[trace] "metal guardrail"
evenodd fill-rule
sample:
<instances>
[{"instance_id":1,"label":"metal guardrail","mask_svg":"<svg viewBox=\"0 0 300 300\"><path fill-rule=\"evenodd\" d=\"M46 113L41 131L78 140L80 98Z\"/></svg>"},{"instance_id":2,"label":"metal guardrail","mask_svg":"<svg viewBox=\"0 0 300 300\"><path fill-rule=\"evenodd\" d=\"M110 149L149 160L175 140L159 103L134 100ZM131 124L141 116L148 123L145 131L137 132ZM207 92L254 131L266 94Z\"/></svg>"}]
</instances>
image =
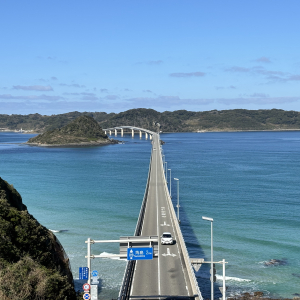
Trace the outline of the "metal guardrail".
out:
<instances>
[{"instance_id":1,"label":"metal guardrail","mask_svg":"<svg viewBox=\"0 0 300 300\"><path fill-rule=\"evenodd\" d=\"M125 270L122 283L119 294L118 299L118 300L122 300L129 299L130 288L131 286L135 265L135 261L134 260L132 261L128 261ZM152 156L153 152L153 148L152 146L151 156L149 166L148 177L146 186L144 196L139 215L137 223L134 234L136 236L140 236L141 232L144 216L146 205L149 186L150 175L151 171Z\"/></svg>"},{"instance_id":2,"label":"metal guardrail","mask_svg":"<svg viewBox=\"0 0 300 300\"><path fill-rule=\"evenodd\" d=\"M168 190L167 183L165 179L165 175L164 178L164 188L167 199L169 203L171 214L171 216L175 225L176 232L179 239L185 264L186 264L188 274L192 287L195 298L199 300L203 300L198 284L189 256L183 236L178 222L173 204ZM162 158L161 159L161 163L163 163ZM163 173L163 168L162 171Z\"/></svg>"},{"instance_id":3,"label":"metal guardrail","mask_svg":"<svg viewBox=\"0 0 300 300\"><path fill-rule=\"evenodd\" d=\"M199 300L203 300L198 284L191 262L189 256L183 236L177 220L176 214L173 205L166 183L165 176L163 176L164 180L164 188L166 196L170 206L171 216L175 225L176 233L180 243L185 264L187 268L187 272L191 283L193 292L195 299ZM135 261L128 261L125 271L122 284L119 295L118 300L124 300L129 299L129 296L132 279L135 266ZM141 233L141 230L143 222L145 209L147 200L147 196L149 187L149 183L151 168L153 149L152 148L148 174L148 178L143 200L138 219L137 224L134 235L138 237ZM162 157L160 154L161 164L162 162Z\"/></svg>"}]
</instances>

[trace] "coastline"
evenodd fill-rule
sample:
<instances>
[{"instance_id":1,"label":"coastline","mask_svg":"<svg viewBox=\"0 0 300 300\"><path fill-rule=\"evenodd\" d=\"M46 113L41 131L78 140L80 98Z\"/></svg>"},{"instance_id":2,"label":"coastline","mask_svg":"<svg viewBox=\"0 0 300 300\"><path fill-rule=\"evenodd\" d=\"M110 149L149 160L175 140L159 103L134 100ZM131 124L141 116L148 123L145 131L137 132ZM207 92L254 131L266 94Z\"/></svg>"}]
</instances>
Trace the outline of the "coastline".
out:
<instances>
[{"instance_id":1,"label":"coastline","mask_svg":"<svg viewBox=\"0 0 300 300\"><path fill-rule=\"evenodd\" d=\"M114 144L118 144L120 142L117 140L111 139L107 139L109 140L103 141L104 140L98 141L86 142L76 143L58 144L51 144L33 143L27 143L29 142L23 143L30 146L45 147L82 147L97 146L101 146Z\"/></svg>"},{"instance_id":2,"label":"coastline","mask_svg":"<svg viewBox=\"0 0 300 300\"><path fill-rule=\"evenodd\" d=\"M257 291L252 293L251 294L247 292L240 295L230 297L226 297L227 300L266 300L264 299L273 300L300 300L300 293L299 295L295 295L295 297L291 298L271 298L267 296L264 296L264 293L262 292Z\"/></svg>"},{"instance_id":3,"label":"coastline","mask_svg":"<svg viewBox=\"0 0 300 300\"><path fill-rule=\"evenodd\" d=\"M184 131L163 131L160 133L210 133L233 132L283 132L300 131L300 128L298 128L293 129L270 129L266 130L262 129L254 130L250 129L246 130L239 130L221 129L210 130ZM14 130L6 128L2 128L1 127L0 132L10 132L26 134L39 134L42 132L38 132L33 130L21 130L23 131L18 130ZM126 134L131 134L129 133L123 133Z\"/></svg>"}]
</instances>

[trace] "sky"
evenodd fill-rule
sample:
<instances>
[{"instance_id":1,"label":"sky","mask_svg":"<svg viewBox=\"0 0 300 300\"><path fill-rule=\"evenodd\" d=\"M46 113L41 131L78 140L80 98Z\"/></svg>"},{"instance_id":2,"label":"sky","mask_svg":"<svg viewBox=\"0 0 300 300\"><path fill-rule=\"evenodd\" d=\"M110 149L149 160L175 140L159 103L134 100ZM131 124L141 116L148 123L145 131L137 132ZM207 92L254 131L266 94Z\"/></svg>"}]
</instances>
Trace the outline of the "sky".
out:
<instances>
[{"instance_id":1,"label":"sky","mask_svg":"<svg viewBox=\"0 0 300 300\"><path fill-rule=\"evenodd\" d=\"M179 110L200 111L238 109L279 109L300 111L300 0L106 0L28 0L0 0L0 114L29 114L36 113L48 115L77 111L117 113L135 108L151 108L161 112Z\"/></svg>"}]
</instances>

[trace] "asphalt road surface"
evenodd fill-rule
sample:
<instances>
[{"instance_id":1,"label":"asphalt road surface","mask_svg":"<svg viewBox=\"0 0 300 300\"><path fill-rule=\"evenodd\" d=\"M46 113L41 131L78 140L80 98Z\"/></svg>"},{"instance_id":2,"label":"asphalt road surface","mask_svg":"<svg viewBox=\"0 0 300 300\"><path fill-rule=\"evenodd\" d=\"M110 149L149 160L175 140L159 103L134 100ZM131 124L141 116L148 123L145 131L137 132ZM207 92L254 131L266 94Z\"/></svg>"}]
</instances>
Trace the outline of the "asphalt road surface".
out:
<instances>
[{"instance_id":1,"label":"asphalt road surface","mask_svg":"<svg viewBox=\"0 0 300 300\"><path fill-rule=\"evenodd\" d=\"M186 271L186 267L182 257L180 244L177 238L174 223L178 221L171 218L170 210L174 208L169 206L165 187L162 157L160 151L160 145L157 135L153 135L153 140L152 163L150 175L150 182L144 219L141 236L157 235L159 237L158 252L158 256L151 260L144 260L136 261L135 269L130 294L130 299L153 299L176 298L188 298L193 296L192 290L189 281ZM173 245L160 245L160 237L163 232L170 232L175 242Z\"/></svg>"}]
</instances>

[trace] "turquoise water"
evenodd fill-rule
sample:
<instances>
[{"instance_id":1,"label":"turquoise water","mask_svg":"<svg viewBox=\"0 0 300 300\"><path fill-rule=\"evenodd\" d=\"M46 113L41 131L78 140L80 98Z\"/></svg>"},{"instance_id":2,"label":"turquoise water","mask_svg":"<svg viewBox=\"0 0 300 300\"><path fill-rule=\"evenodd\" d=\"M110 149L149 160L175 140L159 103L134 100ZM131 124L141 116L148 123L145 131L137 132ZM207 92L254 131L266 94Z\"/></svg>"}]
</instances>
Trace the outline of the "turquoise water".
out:
<instances>
[{"instance_id":1,"label":"turquoise water","mask_svg":"<svg viewBox=\"0 0 300 300\"><path fill-rule=\"evenodd\" d=\"M214 261L226 259L226 277L229 295L260 290L271 297L291 297L300 292L300 233L299 179L300 171L300 132L236 132L232 133L178 133L162 134L160 138L167 143L163 146L168 168L172 168L172 176L180 179L181 226L191 257L204 257L208 262L210 258L210 224L200 218L206 216L214 218ZM37 148L21 144L32 136L15 133L0 133L0 176L13 185L20 193L29 211L46 227L53 230L68 230L56 233L71 261L74 278L78 278L78 268L86 265L86 239L118 239L120 235L133 235L145 188L148 171L151 142L128 136L123 137L124 144L85 148ZM100 295L102 299L116 299L122 279L126 261L106 259L93 259L91 268L99 271L100 281ZM196 274L204 297L210 297L209 273L207 264ZM94 244L92 248L92 254L109 253L118 253L118 244ZM285 260L286 264L266 267L263 263L271 259ZM217 264L217 277L216 288L222 284L222 266ZM172 184L173 199L177 202L177 186L173 179ZM83 282L76 280L77 288L80 289Z\"/></svg>"}]
</instances>

